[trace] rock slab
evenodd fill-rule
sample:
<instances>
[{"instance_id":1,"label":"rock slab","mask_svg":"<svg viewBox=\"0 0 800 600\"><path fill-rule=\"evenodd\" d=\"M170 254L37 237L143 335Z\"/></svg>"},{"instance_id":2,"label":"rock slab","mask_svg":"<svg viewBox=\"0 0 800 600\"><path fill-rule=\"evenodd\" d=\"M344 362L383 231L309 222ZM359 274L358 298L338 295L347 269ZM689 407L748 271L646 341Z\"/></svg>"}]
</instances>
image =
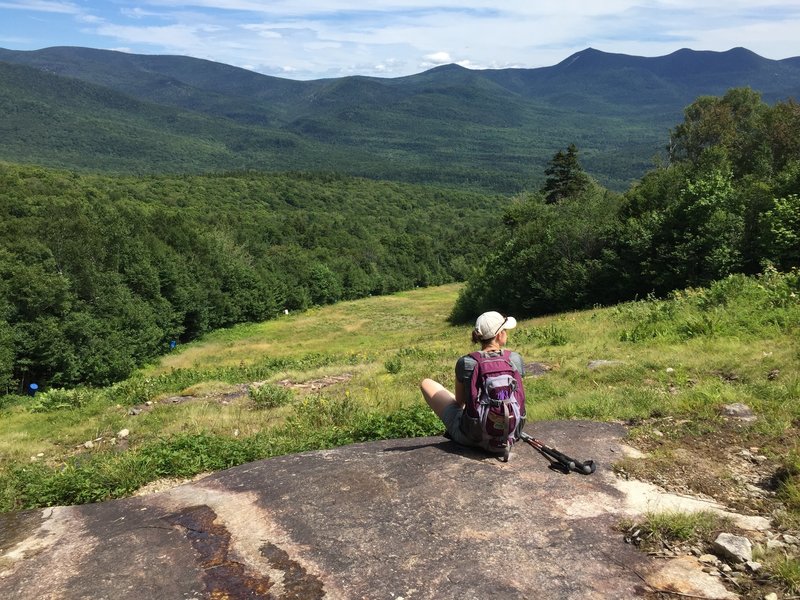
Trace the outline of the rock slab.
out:
<instances>
[{"instance_id":1,"label":"rock slab","mask_svg":"<svg viewBox=\"0 0 800 600\"><path fill-rule=\"evenodd\" d=\"M525 430L577 459L593 458L600 466L593 475L564 474L548 469L546 460L527 445L519 444L506 464L438 437L383 441L274 458L236 467L163 492L90 505L0 515L0 597L20 599L110 599L161 600L166 598L419 599L551 598L570 599L642 598L664 583L664 561L657 561L626 544L617 527L625 501L610 467L620 456L625 429L619 425L571 421L529 424Z\"/></svg>"}]
</instances>

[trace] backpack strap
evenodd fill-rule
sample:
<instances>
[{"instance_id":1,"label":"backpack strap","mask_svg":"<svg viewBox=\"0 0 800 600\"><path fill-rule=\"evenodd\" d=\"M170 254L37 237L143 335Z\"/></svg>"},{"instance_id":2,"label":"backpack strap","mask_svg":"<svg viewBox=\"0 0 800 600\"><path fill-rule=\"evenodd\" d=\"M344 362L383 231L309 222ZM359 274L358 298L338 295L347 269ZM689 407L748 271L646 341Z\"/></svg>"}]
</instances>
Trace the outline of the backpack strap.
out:
<instances>
[{"instance_id":1,"label":"backpack strap","mask_svg":"<svg viewBox=\"0 0 800 600\"><path fill-rule=\"evenodd\" d=\"M511 366L513 370L518 372L516 365L513 362L510 357L511 351L506 349L500 351L500 357L489 357L484 355L483 351L475 351L467 355L480 364L485 361L497 358L500 358L504 360ZM476 365L477 370L478 365Z\"/></svg>"},{"instance_id":2,"label":"backpack strap","mask_svg":"<svg viewBox=\"0 0 800 600\"><path fill-rule=\"evenodd\" d=\"M469 356L479 363L483 361L495 358L496 357L489 357L485 356L483 351L475 351L467 355ZM504 349L500 351L500 358L505 359L513 366L513 364L510 359L511 350Z\"/></svg>"},{"instance_id":3,"label":"backpack strap","mask_svg":"<svg viewBox=\"0 0 800 600\"><path fill-rule=\"evenodd\" d=\"M503 438L508 440L510 432L510 415L508 405L509 404L503 403L504 429L504 433ZM515 414L518 421L519 416Z\"/></svg>"}]
</instances>

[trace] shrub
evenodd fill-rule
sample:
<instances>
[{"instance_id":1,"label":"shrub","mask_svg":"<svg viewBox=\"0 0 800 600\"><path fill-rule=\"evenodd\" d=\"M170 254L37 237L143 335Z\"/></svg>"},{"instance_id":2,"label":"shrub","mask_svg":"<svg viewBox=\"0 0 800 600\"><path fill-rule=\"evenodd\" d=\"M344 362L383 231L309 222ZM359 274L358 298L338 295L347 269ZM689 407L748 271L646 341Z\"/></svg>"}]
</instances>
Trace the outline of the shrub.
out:
<instances>
[{"instance_id":1,"label":"shrub","mask_svg":"<svg viewBox=\"0 0 800 600\"><path fill-rule=\"evenodd\" d=\"M14 406L23 404L27 402L30 398L26 396L14 394L10 394L8 395L0 395L0 410Z\"/></svg>"},{"instance_id":2,"label":"shrub","mask_svg":"<svg viewBox=\"0 0 800 600\"><path fill-rule=\"evenodd\" d=\"M564 346L568 341L568 337L562 328L555 323L551 323L542 327L530 328L525 328L521 327L514 332L514 340L519 343L531 341L543 346Z\"/></svg>"},{"instance_id":3,"label":"shrub","mask_svg":"<svg viewBox=\"0 0 800 600\"><path fill-rule=\"evenodd\" d=\"M341 427L352 423L362 413L360 408L347 393L342 397L330 397L322 395L316 395L308 396L299 403L290 421L292 428L298 431L305 430L309 432L326 427Z\"/></svg>"},{"instance_id":4,"label":"shrub","mask_svg":"<svg viewBox=\"0 0 800 600\"><path fill-rule=\"evenodd\" d=\"M658 300L651 297L646 300L624 304L614 309L614 316L624 323L633 325L622 329L619 340L635 343L655 339L682 341L698 337L734 337L744 335L760 335L790 331L800 320L800 276L797 271L780 273L768 267L763 274L757 277L749 277L742 275L732 275L701 289L694 288L672 293L669 300Z\"/></svg>"},{"instance_id":5,"label":"shrub","mask_svg":"<svg viewBox=\"0 0 800 600\"><path fill-rule=\"evenodd\" d=\"M399 356L395 356L390 358L385 361L384 365L387 372L391 374L395 374L399 373L402 369L403 363Z\"/></svg>"},{"instance_id":6,"label":"shrub","mask_svg":"<svg viewBox=\"0 0 800 600\"><path fill-rule=\"evenodd\" d=\"M49 412L61 409L69 409L78 408L84 405L94 396L94 392L85 388L63 389L57 388L38 394L35 398L36 402L30 407L30 411L36 413Z\"/></svg>"},{"instance_id":7,"label":"shrub","mask_svg":"<svg viewBox=\"0 0 800 600\"><path fill-rule=\"evenodd\" d=\"M403 408L388 414L372 413L365 414L354 423L352 435L355 441L365 441L381 439L394 439L410 437L419 437L436 435L444 431L444 425L429 407L420 403Z\"/></svg>"},{"instance_id":8,"label":"shrub","mask_svg":"<svg viewBox=\"0 0 800 600\"><path fill-rule=\"evenodd\" d=\"M263 409L276 408L290 403L294 397L292 390L283 386L266 383L262 385L249 387L248 395L258 409Z\"/></svg>"}]
</instances>

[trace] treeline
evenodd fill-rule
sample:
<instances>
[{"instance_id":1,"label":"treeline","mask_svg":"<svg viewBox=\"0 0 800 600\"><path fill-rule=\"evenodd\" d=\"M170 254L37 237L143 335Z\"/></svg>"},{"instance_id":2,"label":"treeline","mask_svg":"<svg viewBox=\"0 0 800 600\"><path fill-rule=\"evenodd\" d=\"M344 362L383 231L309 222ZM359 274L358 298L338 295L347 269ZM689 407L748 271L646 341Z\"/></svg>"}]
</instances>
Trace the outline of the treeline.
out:
<instances>
[{"instance_id":1,"label":"treeline","mask_svg":"<svg viewBox=\"0 0 800 600\"><path fill-rule=\"evenodd\" d=\"M685 110L685 120L670 132L668 163L649 172L624 195L613 194L594 184L577 186L577 191L555 196L549 190L520 197L504 214L506 233L497 232L491 256L473 273L458 300L450 318L463 322L490 308L519 316L530 316L613 303L654 294L661 297L676 289L704 285L733 273L757 273L769 264L782 271L800 267L800 106L793 99L770 106L761 101L760 94L747 88L732 89L723 97L701 97ZM585 179L578 165L562 182L568 191L569 178ZM550 169L556 173L567 155L556 155Z\"/></svg>"},{"instance_id":2,"label":"treeline","mask_svg":"<svg viewBox=\"0 0 800 600\"><path fill-rule=\"evenodd\" d=\"M0 393L26 389L29 384L68 386L84 383L101 385L122 379L147 360L168 350L172 341L186 341L208 331L242 322L270 319L284 311L463 279L478 255L477 230L507 199L443 189L377 182L346 177L302 174L264 175L246 173L212 176L171 176L140 178L94 176L0 163Z\"/></svg>"}]
</instances>

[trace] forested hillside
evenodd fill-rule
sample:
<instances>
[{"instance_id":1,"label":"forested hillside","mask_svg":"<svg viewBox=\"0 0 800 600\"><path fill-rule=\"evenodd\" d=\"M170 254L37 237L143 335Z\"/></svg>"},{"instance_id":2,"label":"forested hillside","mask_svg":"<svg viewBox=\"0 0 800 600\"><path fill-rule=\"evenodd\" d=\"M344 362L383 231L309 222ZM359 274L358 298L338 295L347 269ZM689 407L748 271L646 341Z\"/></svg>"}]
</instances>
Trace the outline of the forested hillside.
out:
<instances>
[{"instance_id":1,"label":"forested hillside","mask_svg":"<svg viewBox=\"0 0 800 600\"><path fill-rule=\"evenodd\" d=\"M227 65L180 56L146 56L82 48L61 47L28 52L0 50L0 136L0 159L82 170L127 173L217 172L231 169L282 170L292 169L333 171L374 178L465 186L509 194L539 187L547 160L558 150L573 142L580 148L584 167L603 186L622 193L652 167L655 155L664 155L664 140L685 107L701 95L723 95L729 88L749 86L770 103L800 96L800 66L793 60L770 61L741 48L720 53L682 50L664 57L649 58L604 53L588 48L551 67L535 69L471 70L451 65L403 78L351 77L304 82L269 77Z\"/></svg>"},{"instance_id":2,"label":"forested hillside","mask_svg":"<svg viewBox=\"0 0 800 600\"><path fill-rule=\"evenodd\" d=\"M180 342L231 324L272 318L280 312L414 287L470 278L452 314L455 320L469 319L488 307L526 316L613 302L709 283L734 272L756 273L770 265L785 271L800 266L800 106L792 101L769 105L750 89L736 89L721 97L702 97L687 108L684 121L671 131L669 164L653 170L623 196L608 191L579 171L548 169L548 173L579 179L578 187L563 181L565 193L528 193L514 198L329 175L244 173L227 175L126 177L90 175L10 165L0 165L0 332L0 386L9 392L32 381L55 385L104 384L126 377L139 364L167 350L171 341ZM577 159L573 146L561 158Z\"/></svg>"},{"instance_id":3,"label":"forested hillside","mask_svg":"<svg viewBox=\"0 0 800 600\"><path fill-rule=\"evenodd\" d=\"M30 382L66 386L82 383L105 384L127 376L137 365L168 350L171 341L185 341L208 331L241 322L271 319L283 311L462 279L479 257L482 238L474 233L508 202L504 198L335 176L238 174L213 176L108 177L0 164L0 331L0 391L12 391Z\"/></svg>"},{"instance_id":4,"label":"forested hillside","mask_svg":"<svg viewBox=\"0 0 800 600\"><path fill-rule=\"evenodd\" d=\"M793 101L768 105L752 89L733 89L722 97L700 97L685 110L685 120L671 130L669 163L646 174L640 182L620 197L596 185L586 185L564 196L527 195L519 199L504 215L510 237L498 242L489 260L471 277L451 316L461 322L490 307L524 317L617 302L655 294L661 297L676 289L707 285L732 273L756 273L771 267L786 271L800 267L800 105ZM586 176L574 166L572 176L580 179ZM697 327L714 327L712 318Z\"/></svg>"},{"instance_id":5,"label":"forested hillside","mask_svg":"<svg viewBox=\"0 0 800 600\"><path fill-rule=\"evenodd\" d=\"M655 60L586 50L551 68L473 71L452 65L398 80L357 77L296 83L187 57L147 57L87 49L55 48L36 52L0 51L0 157L14 162L0 167L0 391L20 389L32 381L53 385L102 384L117 380L176 343L231 324L272 318L282 311L470 278L451 316L460 321L491 307L525 316L624 300L712 282L733 272L755 273L770 265L786 270L800 264L800 108L790 97L800 92L800 66L793 60L769 61L741 48L720 54L685 50ZM576 184L553 189L545 179L560 170L549 161L575 160L580 153ZM371 178L445 183L450 187L426 187L319 173L357 173ZM660 166L647 172L656 149L666 149ZM726 91L731 83L757 85L765 95L745 86ZM71 170L50 170L16 163L66 167ZM700 89L721 94L696 98Z\"/></svg>"}]
</instances>

